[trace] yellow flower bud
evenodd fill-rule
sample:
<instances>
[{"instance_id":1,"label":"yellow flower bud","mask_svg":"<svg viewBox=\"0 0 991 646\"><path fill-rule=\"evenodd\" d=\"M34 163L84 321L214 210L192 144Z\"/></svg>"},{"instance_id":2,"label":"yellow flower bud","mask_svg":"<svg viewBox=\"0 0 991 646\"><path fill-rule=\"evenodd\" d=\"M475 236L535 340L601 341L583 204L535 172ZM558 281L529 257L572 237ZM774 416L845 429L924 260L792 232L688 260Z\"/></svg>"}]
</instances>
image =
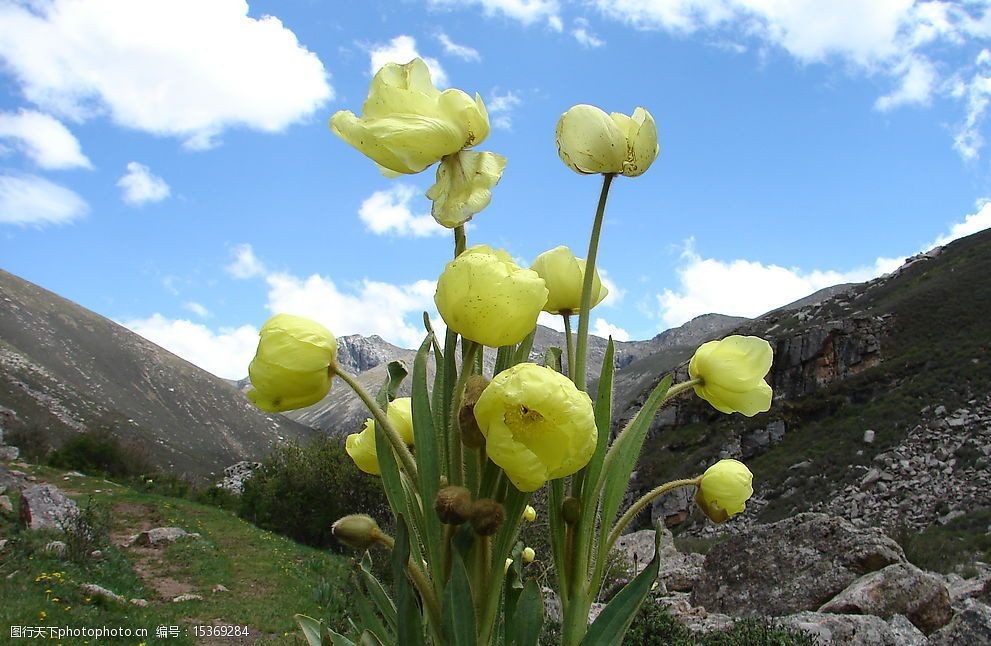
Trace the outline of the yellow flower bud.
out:
<instances>
[{"instance_id":1,"label":"yellow flower bud","mask_svg":"<svg viewBox=\"0 0 991 646\"><path fill-rule=\"evenodd\" d=\"M436 221L447 228L454 228L467 222L476 214L488 206L492 196L491 190L500 180L506 165L506 158L498 154L487 152L463 151L444 157L436 172L436 183L427 190L426 196L433 201L431 213Z\"/></svg>"},{"instance_id":2,"label":"yellow flower bud","mask_svg":"<svg viewBox=\"0 0 991 646\"><path fill-rule=\"evenodd\" d=\"M497 374L476 403L474 413L486 441L487 452L490 459L504 470L514 485L522 492L535 491L547 481L573 474L585 466L591 458L597 442L597 435L592 404L587 394L578 390L570 380L551 369L531 363L521 363Z\"/></svg>"},{"instance_id":3,"label":"yellow flower bud","mask_svg":"<svg viewBox=\"0 0 991 646\"><path fill-rule=\"evenodd\" d=\"M305 407L320 401L329 391L331 384L331 368L336 361L337 343L335 337L325 327L307 318L285 314L277 314L266 321L259 333L260 339L256 354L249 366L249 376L253 389L247 393L248 398L260 409L270 412L281 412Z\"/></svg>"},{"instance_id":4,"label":"yellow flower bud","mask_svg":"<svg viewBox=\"0 0 991 646\"><path fill-rule=\"evenodd\" d=\"M584 259L577 259L567 246L558 246L537 256L531 267L544 280L549 293L543 310L553 314L571 313L576 314L580 312L580 308L586 263ZM593 277L590 308L600 303L607 296L608 291L603 285L596 270Z\"/></svg>"},{"instance_id":5,"label":"yellow flower bud","mask_svg":"<svg viewBox=\"0 0 991 646\"><path fill-rule=\"evenodd\" d=\"M773 352L768 341L757 337L733 335L718 341L710 341L699 347L689 363L689 374L692 379L702 379L702 384L694 387L696 394L721 412L729 414L735 412L750 416L769 410L773 392L764 379L772 364Z\"/></svg>"},{"instance_id":6,"label":"yellow flower bud","mask_svg":"<svg viewBox=\"0 0 991 646\"><path fill-rule=\"evenodd\" d=\"M708 468L701 477L696 494L696 503L713 522L722 523L731 517L744 511L746 502L753 494L752 481L753 475L743 463L732 459L723 459Z\"/></svg>"},{"instance_id":7,"label":"yellow flower bud","mask_svg":"<svg viewBox=\"0 0 991 646\"><path fill-rule=\"evenodd\" d=\"M525 547L522 551L521 555L524 562L528 564L531 563L535 560L535 551L530 547Z\"/></svg>"},{"instance_id":8,"label":"yellow flower bud","mask_svg":"<svg viewBox=\"0 0 991 646\"><path fill-rule=\"evenodd\" d=\"M557 145L560 158L573 170L582 174L620 174L631 177L643 174L655 160L659 151L656 125L650 113L638 106L630 117L620 113L607 114L597 107L583 104L574 106L562 115L557 124Z\"/></svg>"},{"instance_id":9,"label":"yellow flower bud","mask_svg":"<svg viewBox=\"0 0 991 646\"><path fill-rule=\"evenodd\" d=\"M466 250L446 266L438 281L434 299L439 312L449 327L466 338L490 347L497 347L521 342L535 327L537 318L547 298L547 290L543 280L532 270L520 268L505 251L493 249L486 245L477 245Z\"/></svg>"},{"instance_id":10,"label":"yellow flower bud","mask_svg":"<svg viewBox=\"0 0 991 646\"><path fill-rule=\"evenodd\" d=\"M339 111L331 118L331 128L334 133L378 164L387 175L419 173L444 157L481 142L488 136L490 128L487 112L480 96L472 98L461 90L451 89L441 92L434 87L427 66L419 57L404 65L389 63L379 70L373 78L360 118L350 111Z\"/></svg>"},{"instance_id":11,"label":"yellow flower bud","mask_svg":"<svg viewBox=\"0 0 991 646\"><path fill-rule=\"evenodd\" d=\"M345 446L346 451L360 470L371 475L381 475L376 451L375 426L375 420L370 418L365 421L363 430L359 433L354 433L347 436ZM398 398L389 404L387 411L387 419L407 445L412 445L414 441L410 398Z\"/></svg>"},{"instance_id":12,"label":"yellow flower bud","mask_svg":"<svg viewBox=\"0 0 991 646\"><path fill-rule=\"evenodd\" d=\"M336 521L332 526L332 533L340 542L357 549L367 549L384 536L373 518L363 514L352 514L344 517Z\"/></svg>"},{"instance_id":13,"label":"yellow flower bud","mask_svg":"<svg viewBox=\"0 0 991 646\"><path fill-rule=\"evenodd\" d=\"M535 508L529 505L527 505L524 510L523 515L524 520L528 522L535 522L537 515Z\"/></svg>"}]
</instances>

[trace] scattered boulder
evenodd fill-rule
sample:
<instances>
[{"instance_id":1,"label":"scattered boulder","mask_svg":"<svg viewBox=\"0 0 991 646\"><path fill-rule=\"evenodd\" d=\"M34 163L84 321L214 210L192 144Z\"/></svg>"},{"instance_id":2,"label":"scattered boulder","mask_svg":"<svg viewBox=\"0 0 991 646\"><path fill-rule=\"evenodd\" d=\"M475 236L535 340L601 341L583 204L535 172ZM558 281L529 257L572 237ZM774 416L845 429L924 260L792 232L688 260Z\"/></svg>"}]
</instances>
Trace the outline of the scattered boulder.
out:
<instances>
[{"instance_id":1,"label":"scattered boulder","mask_svg":"<svg viewBox=\"0 0 991 646\"><path fill-rule=\"evenodd\" d=\"M891 564L905 562L904 553L899 545L876 528L858 529L845 519L817 513L804 513L772 524L755 527L751 532L734 536L714 546L705 557L703 573L693 588L692 603L716 612L732 613L739 616L756 615L780 616L817 608L862 576Z\"/></svg>"},{"instance_id":2,"label":"scattered boulder","mask_svg":"<svg viewBox=\"0 0 991 646\"><path fill-rule=\"evenodd\" d=\"M68 498L56 487L50 484L27 485L22 491L20 501L20 518L30 530L49 529L61 531L64 525L73 517L78 514L78 508L75 502Z\"/></svg>"},{"instance_id":3,"label":"scattered boulder","mask_svg":"<svg viewBox=\"0 0 991 646\"><path fill-rule=\"evenodd\" d=\"M896 615L888 621L872 615L850 615L813 612L803 612L778 619L782 625L801 630L817 638L821 646L843 645L848 646L927 646L926 636L920 631L904 616Z\"/></svg>"},{"instance_id":4,"label":"scattered boulder","mask_svg":"<svg viewBox=\"0 0 991 646\"><path fill-rule=\"evenodd\" d=\"M978 564L978 572L976 576L969 578L964 578L954 573L949 574L944 577L949 592L951 605L958 610L962 609L964 601L973 598L986 602L991 601L991 568L985 564Z\"/></svg>"},{"instance_id":5,"label":"scattered boulder","mask_svg":"<svg viewBox=\"0 0 991 646\"><path fill-rule=\"evenodd\" d=\"M656 603L664 606L672 617L689 630L698 635L712 632L728 630L734 623L733 617L725 614L708 612L704 607L693 606L690 600L690 594L675 592L663 596L649 597L646 603Z\"/></svg>"},{"instance_id":6,"label":"scattered boulder","mask_svg":"<svg viewBox=\"0 0 991 646\"><path fill-rule=\"evenodd\" d=\"M675 547L672 533L665 528L661 528L661 549L659 579L667 590L686 592L692 589L696 580L701 576L705 556L694 553L682 553ZM631 565L633 575L639 574L653 558L655 553L655 530L642 530L620 536L614 547Z\"/></svg>"},{"instance_id":7,"label":"scattered boulder","mask_svg":"<svg viewBox=\"0 0 991 646\"><path fill-rule=\"evenodd\" d=\"M19 458L19 449L15 446L0 446L0 461L4 461L13 462Z\"/></svg>"},{"instance_id":8,"label":"scattered boulder","mask_svg":"<svg viewBox=\"0 0 991 646\"><path fill-rule=\"evenodd\" d=\"M96 584L86 583L79 586L81 591L91 596L100 597L120 603L126 603L126 600L121 596L103 587Z\"/></svg>"},{"instance_id":9,"label":"scattered boulder","mask_svg":"<svg viewBox=\"0 0 991 646\"><path fill-rule=\"evenodd\" d=\"M149 603L147 600L138 598L128 600L130 604L139 607L148 607Z\"/></svg>"},{"instance_id":10,"label":"scattered boulder","mask_svg":"<svg viewBox=\"0 0 991 646\"><path fill-rule=\"evenodd\" d=\"M160 527L144 531L130 537L125 546L129 547L136 546L156 547L175 542L182 539L196 539L200 538L200 534L196 533L190 533L183 529L178 527Z\"/></svg>"},{"instance_id":11,"label":"scattered boulder","mask_svg":"<svg viewBox=\"0 0 991 646\"><path fill-rule=\"evenodd\" d=\"M67 555L68 548L66 542L55 540L46 544L43 551L58 558L63 558Z\"/></svg>"},{"instance_id":12,"label":"scattered boulder","mask_svg":"<svg viewBox=\"0 0 991 646\"><path fill-rule=\"evenodd\" d=\"M3 551L8 543L10 539L0 539L0 551Z\"/></svg>"},{"instance_id":13,"label":"scattered boulder","mask_svg":"<svg viewBox=\"0 0 991 646\"><path fill-rule=\"evenodd\" d=\"M929 636L929 646L952 646L986 644L991 644L991 607L969 598L964 603L963 610L959 613L944 627Z\"/></svg>"},{"instance_id":14,"label":"scattered boulder","mask_svg":"<svg viewBox=\"0 0 991 646\"><path fill-rule=\"evenodd\" d=\"M212 591L214 593L226 593L230 590L225 586L221 584L217 584L213 586Z\"/></svg>"},{"instance_id":15,"label":"scattered boulder","mask_svg":"<svg viewBox=\"0 0 991 646\"><path fill-rule=\"evenodd\" d=\"M244 483L253 476L255 470L262 466L261 462L244 461L240 461L224 469L224 478L216 487L226 490L235 495L242 495L244 488Z\"/></svg>"},{"instance_id":16,"label":"scattered boulder","mask_svg":"<svg viewBox=\"0 0 991 646\"><path fill-rule=\"evenodd\" d=\"M0 495L0 513L8 515L13 515L13 506L11 501L9 497L5 495Z\"/></svg>"},{"instance_id":17,"label":"scattered boulder","mask_svg":"<svg viewBox=\"0 0 991 646\"><path fill-rule=\"evenodd\" d=\"M545 612L545 616L550 620L554 622L560 623L563 616L562 605L559 597L555 591L547 587L542 587L542 596ZM589 622L593 621L601 612L604 608L606 604L600 603L593 603L590 608L589 613Z\"/></svg>"},{"instance_id":18,"label":"scattered boulder","mask_svg":"<svg viewBox=\"0 0 991 646\"><path fill-rule=\"evenodd\" d=\"M198 601L202 600L202 596L197 594L183 594L173 598L172 601L174 603L180 603L190 601Z\"/></svg>"},{"instance_id":19,"label":"scattered boulder","mask_svg":"<svg viewBox=\"0 0 991 646\"><path fill-rule=\"evenodd\" d=\"M818 610L823 613L874 615L887 619L895 615L903 615L927 635L944 625L952 618L949 593L945 584L935 575L924 572L910 563L896 563L859 578Z\"/></svg>"}]
</instances>

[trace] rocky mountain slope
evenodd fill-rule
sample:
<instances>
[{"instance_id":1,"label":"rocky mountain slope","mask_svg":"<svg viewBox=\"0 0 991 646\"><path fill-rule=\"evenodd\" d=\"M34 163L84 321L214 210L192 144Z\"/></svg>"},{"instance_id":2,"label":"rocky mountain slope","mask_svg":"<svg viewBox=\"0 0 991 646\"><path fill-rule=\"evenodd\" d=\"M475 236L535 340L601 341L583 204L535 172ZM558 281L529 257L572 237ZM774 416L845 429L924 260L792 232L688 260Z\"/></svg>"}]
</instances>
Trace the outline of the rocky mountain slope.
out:
<instances>
[{"instance_id":1,"label":"rocky mountain slope","mask_svg":"<svg viewBox=\"0 0 991 646\"><path fill-rule=\"evenodd\" d=\"M0 269L0 426L6 427L8 434L20 431L42 434L52 443L87 429L108 428L128 443L141 446L152 463L167 470L199 477L221 472L224 467L239 460L262 457L280 440L308 438L314 431L278 415L266 415L256 410L233 385L200 369L109 320Z\"/></svg>"}]
</instances>

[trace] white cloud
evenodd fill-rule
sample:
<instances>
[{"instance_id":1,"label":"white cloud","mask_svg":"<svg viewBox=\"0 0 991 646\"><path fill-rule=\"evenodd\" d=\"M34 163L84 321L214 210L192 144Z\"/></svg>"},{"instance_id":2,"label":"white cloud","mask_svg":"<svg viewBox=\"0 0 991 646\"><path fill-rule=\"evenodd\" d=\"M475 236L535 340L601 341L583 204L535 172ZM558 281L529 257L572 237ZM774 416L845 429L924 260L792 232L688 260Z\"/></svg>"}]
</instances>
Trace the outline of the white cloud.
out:
<instances>
[{"instance_id":1,"label":"white cloud","mask_svg":"<svg viewBox=\"0 0 991 646\"><path fill-rule=\"evenodd\" d=\"M968 83L958 79L954 85L952 92L956 98L966 100L966 116L964 122L957 127L954 137L954 147L965 160L971 161L977 159L984 144L984 139L980 129L991 97L991 52L984 48L976 59L976 70Z\"/></svg>"},{"instance_id":2,"label":"white cloud","mask_svg":"<svg viewBox=\"0 0 991 646\"><path fill-rule=\"evenodd\" d=\"M663 328L675 327L701 314L718 313L727 315L753 317L802 298L823 288L843 283L864 281L896 269L905 259L878 258L873 266L856 268L848 271L822 270L804 270L742 259L727 261L703 257L695 251L693 240L688 240L682 255L683 263L678 269L678 286L676 290L667 289L657 297Z\"/></svg>"},{"instance_id":3,"label":"white cloud","mask_svg":"<svg viewBox=\"0 0 991 646\"><path fill-rule=\"evenodd\" d=\"M571 33L578 43L587 48L597 48L603 46L605 42L590 31L588 21L583 18L576 18L574 22L574 27Z\"/></svg>"},{"instance_id":4,"label":"white cloud","mask_svg":"<svg viewBox=\"0 0 991 646\"><path fill-rule=\"evenodd\" d=\"M925 105L929 103L933 92L937 77L933 64L927 59L912 55L908 57L893 69L893 73L901 75L900 86L890 93L878 98L875 103L875 107L882 112L906 105Z\"/></svg>"},{"instance_id":5,"label":"white cloud","mask_svg":"<svg viewBox=\"0 0 991 646\"><path fill-rule=\"evenodd\" d=\"M443 32L438 32L437 37L444 49L445 53L462 59L466 61L477 62L481 60L481 56L477 50L471 47L453 42L447 34Z\"/></svg>"},{"instance_id":6,"label":"white cloud","mask_svg":"<svg viewBox=\"0 0 991 646\"><path fill-rule=\"evenodd\" d=\"M984 200L978 203L978 209L975 213L967 215L963 221L951 225L950 230L945 234L941 235L926 246L926 249L947 244L957 239L986 229L991 228L991 202Z\"/></svg>"},{"instance_id":7,"label":"white cloud","mask_svg":"<svg viewBox=\"0 0 991 646\"><path fill-rule=\"evenodd\" d=\"M148 167L136 162L129 162L126 167L127 173L118 179L117 185L122 191L122 198L125 203L135 206L162 201L171 194L171 189L164 179L153 174Z\"/></svg>"},{"instance_id":8,"label":"white cloud","mask_svg":"<svg viewBox=\"0 0 991 646\"><path fill-rule=\"evenodd\" d=\"M600 306L607 307L612 307L620 304L623 300L627 291L619 287L609 276L607 270L601 267L597 267L597 271L601 282L605 286L608 291L606 298L600 303Z\"/></svg>"},{"instance_id":9,"label":"white cloud","mask_svg":"<svg viewBox=\"0 0 991 646\"><path fill-rule=\"evenodd\" d=\"M199 303L191 301L183 303L182 307L202 318L207 318L211 316L211 314L207 308Z\"/></svg>"},{"instance_id":10,"label":"white cloud","mask_svg":"<svg viewBox=\"0 0 991 646\"><path fill-rule=\"evenodd\" d=\"M285 313L306 316L322 323L337 335L360 334L367 335L376 334L390 342L407 348L418 347L425 335L422 325L422 311L434 311L433 296L436 282L429 280L420 280L409 284L399 285L365 279L344 291L328 277L312 275L304 279L284 273L268 275L268 308L273 313Z\"/></svg>"},{"instance_id":11,"label":"white cloud","mask_svg":"<svg viewBox=\"0 0 991 646\"><path fill-rule=\"evenodd\" d=\"M417 194L417 188L406 184L397 184L389 189L375 192L363 201L359 209L359 217L369 231L376 234L420 237L446 234L448 230L436 222L429 212L414 215L409 204Z\"/></svg>"},{"instance_id":12,"label":"white cloud","mask_svg":"<svg viewBox=\"0 0 991 646\"><path fill-rule=\"evenodd\" d=\"M43 226L50 224L63 224L84 216L89 210L87 203L79 196L71 190L34 175L0 175L0 223L7 224Z\"/></svg>"},{"instance_id":13,"label":"white cloud","mask_svg":"<svg viewBox=\"0 0 991 646\"><path fill-rule=\"evenodd\" d=\"M246 243L235 246L232 251L233 259L229 264L225 266L225 271L232 276L239 279L248 279L258 277L264 275L266 271L264 264L258 259L253 250L252 245Z\"/></svg>"},{"instance_id":14,"label":"white cloud","mask_svg":"<svg viewBox=\"0 0 991 646\"><path fill-rule=\"evenodd\" d=\"M448 86L447 74L437 59L421 55L417 49L415 39L407 35L399 35L387 43L374 45L370 47L368 51L370 58L370 74L373 75L387 63L394 63L405 64L418 57L423 59L430 72L434 85L440 88Z\"/></svg>"},{"instance_id":15,"label":"white cloud","mask_svg":"<svg viewBox=\"0 0 991 646\"><path fill-rule=\"evenodd\" d=\"M460 8L470 4L480 7L486 16L499 15L514 19L526 25L543 20L547 20L549 26L556 31L561 31L562 25L558 13L560 8L557 0L427 0L431 6Z\"/></svg>"},{"instance_id":16,"label":"white cloud","mask_svg":"<svg viewBox=\"0 0 991 646\"><path fill-rule=\"evenodd\" d=\"M564 325L563 318L559 315L553 314L542 311L538 314L537 324L556 330L560 332L564 332ZM577 323L575 323L573 318L573 332L576 331Z\"/></svg>"},{"instance_id":17,"label":"white cloud","mask_svg":"<svg viewBox=\"0 0 991 646\"><path fill-rule=\"evenodd\" d=\"M13 140L15 146L21 150L40 168L51 169L92 168L90 160L82 153L80 143L70 131L59 121L48 115L32 110L21 109L16 113L8 113L0 112L0 139Z\"/></svg>"},{"instance_id":18,"label":"white cloud","mask_svg":"<svg viewBox=\"0 0 991 646\"><path fill-rule=\"evenodd\" d=\"M147 0L33 1L0 4L0 56L9 72L17 77L25 98L49 112L77 120L106 114L119 125L152 133L180 137L192 148L208 148L227 127L243 127L275 133L311 115L334 95L322 63L276 17L251 18L245 0Z\"/></svg>"},{"instance_id":19,"label":"white cloud","mask_svg":"<svg viewBox=\"0 0 991 646\"><path fill-rule=\"evenodd\" d=\"M590 334L603 338L607 338L611 336L614 340L624 342L630 340L630 334L624 329L616 325L610 323L602 318L595 318Z\"/></svg>"},{"instance_id":20,"label":"white cloud","mask_svg":"<svg viewBox=\"0 0 991 646\"><path fill-rule=\"evenodd\" d=\"M508 130L512 129L512 112L523 103L519 95L512 91L507 91L500 95L497 89L493 89L490 97L486 103L487 110L490 116L490 121L493 127Z\"/></svg>"},{"instance_id":21,"label":"white cloud","mask_svg":"<svg viewBox=\"0 0 991 646\"><path fill-rule=\"evenodd\" d=\"M178 356L219 377L230 379L241 379L247 375L248 366L254 355L258 341L258 330L249 324L235 328L220 328L217 332L201 324L183 319L169 319L158 313L147 318L126 320L119 322L127 328Z\"/></svg>"}]
</instances>

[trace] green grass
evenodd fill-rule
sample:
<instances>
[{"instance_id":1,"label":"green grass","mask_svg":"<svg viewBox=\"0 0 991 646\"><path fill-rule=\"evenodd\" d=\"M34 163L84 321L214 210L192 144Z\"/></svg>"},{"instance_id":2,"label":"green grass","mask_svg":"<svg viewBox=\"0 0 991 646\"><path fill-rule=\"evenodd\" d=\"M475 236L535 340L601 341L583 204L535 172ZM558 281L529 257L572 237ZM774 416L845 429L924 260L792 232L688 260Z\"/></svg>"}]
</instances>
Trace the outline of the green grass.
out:
<instances>
[{"instance_id":1,"label":"green grass","mask_svg":"<svg viewBox=\"0 0 991 646\"><path fill-rule=\"evenodd\" d=\"M10 540L0 563L0 625L89 627L112 626L150 629L147 644L183 644L200 643L189 637L155 640L155 626L180 626L191 634L192 626L221 622L239 626L246 624L254 635L263 635L274 644L303 644L292 616L298 612L325 619L341 628L348 601L349 562L345 558L303 546L252 526L226 511L188 501L139 492L93 477L62 479L62 472L40 466L25 470L64 489L82 505L89 496L112 509L113 531L119 542L124 534L137 533L141 522L146 527L175 525L202 535L202 539L179 542L160 550L107 547L101 560L90 560L77 564L46 554L43 546L56 536L22 530L13 518L0 518L0 535ZM127 598L144 598L152 604L145 608L88 597L77 588L82 583L96 583ZM173 585L176 594L186 591L201 595L204 600L175 603L156 592L156 585ZM220 583L230 592L213 593L211 588Z\"/></svg>"},{"instance_id":2,"label":"green grass","mask_svg":"<svg viewBox=\"0 0 991 646\"><path fill-rule=\"evenodd\" d=\"M903 530L897 534L896 538L903 548L909 561L923 569L945 573L958 572L962 568L967 569L976 561L991 562L991 537L985 532L991 523L991 507L972 510L965 515L952 520L945 525L934 525L919 533Z\"/></svg>"}]
</instances>

